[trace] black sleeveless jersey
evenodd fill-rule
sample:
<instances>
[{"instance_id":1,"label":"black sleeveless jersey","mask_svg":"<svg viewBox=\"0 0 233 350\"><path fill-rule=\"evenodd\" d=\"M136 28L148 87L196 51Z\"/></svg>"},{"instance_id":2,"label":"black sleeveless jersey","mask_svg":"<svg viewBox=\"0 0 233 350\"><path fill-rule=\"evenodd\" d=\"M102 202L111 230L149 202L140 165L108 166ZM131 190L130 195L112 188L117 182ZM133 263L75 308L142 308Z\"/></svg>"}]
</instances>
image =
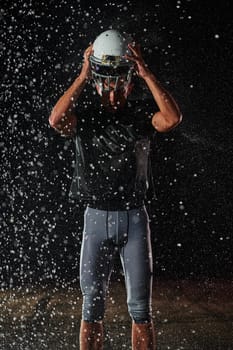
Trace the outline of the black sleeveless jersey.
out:
<instances>
[{"instance_id":1,"label":"black sleeveless jersey","mask_svg":"<svg viewBox=\"0 0 233 350\"><path fill-rule=\"evenodd\" d=\"M115 113L109 113L101 106L97 107L89 105L88 108L78 109L77 116L77 129L74 138L76 154L76 162L70 192L71 197L88 203L115 202L120 207L124 208L139 205L143 202L149 185L148 168L150 145L151 138L155 132L151 122L152 117L155 110L155 105L151 106L151 103L144 101L128 101L124 109L120 110Z\"/></svg>"}]
</instances>

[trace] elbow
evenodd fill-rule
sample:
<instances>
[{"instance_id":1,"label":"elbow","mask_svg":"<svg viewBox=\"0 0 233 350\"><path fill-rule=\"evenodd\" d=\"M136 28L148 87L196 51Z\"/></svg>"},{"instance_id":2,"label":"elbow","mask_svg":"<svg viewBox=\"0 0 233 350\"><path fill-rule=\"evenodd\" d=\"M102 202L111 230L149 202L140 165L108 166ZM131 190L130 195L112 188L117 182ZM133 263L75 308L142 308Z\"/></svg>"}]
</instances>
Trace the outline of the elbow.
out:
<instances>
[{"instance_id":1,"label":"elbow","mask_svg":"<svg viewBox=\"0 0 233 350\"><path fill-rule=\"evenodd\" d=\"M163 133L168 132L173 129L181 123L182 119L182 115L181 113L177 113L168 115L165 115L161 113L157 113L152 120L152 123L155 129L159 132Z\"/></svg>"}]
</instances>

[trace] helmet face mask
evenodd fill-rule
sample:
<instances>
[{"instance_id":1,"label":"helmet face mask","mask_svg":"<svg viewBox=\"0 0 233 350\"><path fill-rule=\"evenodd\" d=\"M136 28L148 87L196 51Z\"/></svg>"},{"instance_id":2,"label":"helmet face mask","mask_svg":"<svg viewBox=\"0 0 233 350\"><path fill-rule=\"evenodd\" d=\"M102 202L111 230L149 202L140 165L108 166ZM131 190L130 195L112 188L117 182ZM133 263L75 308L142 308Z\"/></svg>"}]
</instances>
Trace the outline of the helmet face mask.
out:
<instances>
[{"instance_id":1,"label":"helmet face mask","mask_svg":"<svg viewBox=\"0 0 233 350\"><path fill-rule=\"evenodd\" d=\"M111 88L115 91L123 90L130 84L132 76L133 70L133 65L131 61L127 61L124 56L126 54L130 55L128 45L131 41L129 37L127 38L123 37L118 31L114 30L108 30L99 35L96 39L93 44L93 49L94 53L90 56L90 60L92 76L96 86L98 87L98 92L102 95L103 91L110 91Z\"/></svg>"},{"instance_id":2,"label":"helmet face mask","mask_svg":"<svg viewBox=\"0 0 233 350\"><path fill-rule=\"evenodd\" d=\"M107 92L111 90L117 91L121 90L124 91L126 87L130 84L132 75L132 68L130 69L126 66L122 71L121 67L117 67L116 69L108 67L100 67L97 71L93 69L92 72L92 77L94 81L96 86L98 86L98 90L102 96L102 92Z\"/></svg>"}]
</instances>

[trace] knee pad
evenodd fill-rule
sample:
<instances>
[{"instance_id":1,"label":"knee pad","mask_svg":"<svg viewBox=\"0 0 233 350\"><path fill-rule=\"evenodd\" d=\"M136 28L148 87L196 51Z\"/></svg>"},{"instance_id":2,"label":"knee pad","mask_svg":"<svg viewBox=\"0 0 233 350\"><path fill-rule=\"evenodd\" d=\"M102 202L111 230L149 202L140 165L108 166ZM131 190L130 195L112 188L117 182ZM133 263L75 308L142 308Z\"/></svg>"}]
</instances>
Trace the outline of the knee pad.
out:
<instances>
[{"instance_id":1,"label":"knee pad","mask_svg":"<svg viewBox=\"0 0 233 350\"><path fill-rule=\"evenodd\" d=\"M152 308L148 299L144 299L146 300L137 300L129 301L128 304L128 310L131 317L135 323L146 323L151 321L152 315Z\"/></svg>"},{"instance_id":2,"label":"knee pad","mask_svg":"<svg viewBox=\"0 0 233 350\"><path fill-rule=\"evenodd\" d=\"M90 322L94 322L102 320L104 316L105 306L105 297L100 291L97 293L93 293L89 292L88 294L83 295L82 316L83 320Z\"/></svg>"}]
</instances>

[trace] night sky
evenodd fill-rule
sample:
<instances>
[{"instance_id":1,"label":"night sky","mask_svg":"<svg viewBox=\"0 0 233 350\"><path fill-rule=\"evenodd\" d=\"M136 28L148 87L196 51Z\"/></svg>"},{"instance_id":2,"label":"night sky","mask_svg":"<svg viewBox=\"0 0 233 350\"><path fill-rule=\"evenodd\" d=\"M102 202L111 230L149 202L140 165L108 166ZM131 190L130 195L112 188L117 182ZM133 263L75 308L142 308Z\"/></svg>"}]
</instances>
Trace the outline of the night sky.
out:
<instances>
[{"instance_id":1,"label":"night sky","mask_svg":"<svg viewBox=\"0 0 233 350\"><path fill-rule=\"evenodd\" d=\"M177 101L183 114L183 122L171 132L158 135L153 147L153 170L157 200L149 206L151 221L155 274L158 278L196 278L209 277L232 278L232 214L232 170L233 147L232 142L232 70L230 66L233 55L233 29L229 0L216 3L190 0L137 2L129 1L103 1L48 1L25 1L7 2L0 8L1 56L0 126L1 172L1 203L1 282L2 287L34 282L58 281L70 284L79 280L79 257L83 219L83 206L69 200L68 195L74 164L74 146L71 139L62 138L48 125L48 117L53 106L79 73L84 50L102 31L112 28L128 32L141 44L144 59L163 85L170 91ZM150 97L139 78L136 96ZM92 83L89 83L83 93L94 100Z\"/></svg>"}]
</instances>

